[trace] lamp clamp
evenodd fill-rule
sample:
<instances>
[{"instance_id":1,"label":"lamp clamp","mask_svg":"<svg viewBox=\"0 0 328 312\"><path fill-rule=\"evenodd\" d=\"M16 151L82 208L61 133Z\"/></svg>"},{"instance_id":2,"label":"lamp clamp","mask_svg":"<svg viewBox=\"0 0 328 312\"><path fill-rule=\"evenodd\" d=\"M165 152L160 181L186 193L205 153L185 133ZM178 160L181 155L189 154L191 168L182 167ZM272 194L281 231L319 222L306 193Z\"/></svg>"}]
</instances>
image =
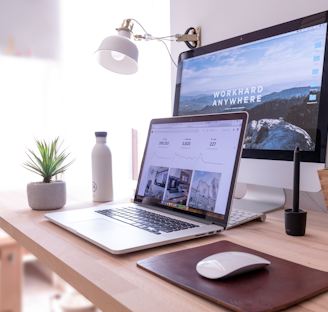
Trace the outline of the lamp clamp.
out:
<instances>
[{"instance_id":1,"label":"lamp clamp","mask_svg":"<svg viewBox=\"0 0 328 312\"><path fill-rule=\"evenodd\" d=\"M183 35L179 34L178 34L175 36L177 40L175 41L180 42L185 42L189 48L193 49L201 46L201 28L199 27L195 28L197 29L190 27ZM193 42L195 44L193 45L192 45L188 42ZM189 31L191 31L191 34L189 34ZM188 46L187 42L188 43L190 44Z\"/></svg>"}]
</instances>

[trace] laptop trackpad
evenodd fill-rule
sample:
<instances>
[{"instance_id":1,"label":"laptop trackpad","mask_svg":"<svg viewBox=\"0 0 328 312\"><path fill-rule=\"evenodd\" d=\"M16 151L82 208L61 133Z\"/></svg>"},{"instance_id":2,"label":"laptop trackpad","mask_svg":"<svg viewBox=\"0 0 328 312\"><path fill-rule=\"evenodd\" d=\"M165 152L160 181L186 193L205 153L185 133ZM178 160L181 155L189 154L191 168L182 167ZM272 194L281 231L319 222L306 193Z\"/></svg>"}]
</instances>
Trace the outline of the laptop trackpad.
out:
<instances>
[{"instance_id":1,"label":"laptop trackpad","mask_svg":"<svg viewBox=\"0 0 328 312\"><path fill-rule=\"evenodd\" d=\"M106 230L120 229L124 228L124 225L120 225L113 222L109 221L100 218L98 219L93 219L89 220L70 223L69 226L70 227L78 232L89 233L98 232Z\"/></svg>"}]
</instances>

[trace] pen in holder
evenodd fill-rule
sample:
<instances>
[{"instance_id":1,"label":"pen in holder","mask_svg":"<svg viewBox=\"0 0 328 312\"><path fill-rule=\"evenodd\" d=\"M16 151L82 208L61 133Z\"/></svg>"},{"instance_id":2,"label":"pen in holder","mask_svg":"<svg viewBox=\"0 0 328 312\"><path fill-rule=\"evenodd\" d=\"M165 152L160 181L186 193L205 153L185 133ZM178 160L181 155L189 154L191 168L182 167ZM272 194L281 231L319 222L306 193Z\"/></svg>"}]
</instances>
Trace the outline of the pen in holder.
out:
<instances>
[{"instance_id":1,"label":"pen in holder","mask_svg":"<svg viewBox=\"0 0 328 312\"><path fill-rule=\"evenodd\" d=\"M286 234L294 236L303 236L305 233L307 212L299 209L299 192L300 170L300 160L299 149L300 148L296 147L294 153L294 174L293 197L293 208L285 210L285 226Z\"/></svg>"}]
</instances>

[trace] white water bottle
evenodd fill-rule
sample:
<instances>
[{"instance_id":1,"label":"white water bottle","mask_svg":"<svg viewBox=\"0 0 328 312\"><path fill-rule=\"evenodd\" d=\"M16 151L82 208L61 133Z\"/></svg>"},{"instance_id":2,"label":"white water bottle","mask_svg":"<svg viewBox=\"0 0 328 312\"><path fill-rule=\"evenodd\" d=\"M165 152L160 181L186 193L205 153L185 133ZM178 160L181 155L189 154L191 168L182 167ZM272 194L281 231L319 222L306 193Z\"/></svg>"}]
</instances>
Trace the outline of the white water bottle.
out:
<instances>
[{"instance_id":1,"label":"white water bottle","mask_svg":"<svg viewBox=\"0 0 328 312\"><path fill-rule=\"evenodd\" d=\"M95 132L96 138L96 144L92 151L92 177L93 181L92 185L93 193L93 201L98 202L105 202L113 200L113 194L112 171L112 157L111 152L109 148L106 143L107 132Z\"/></svg>"}]
</instances>

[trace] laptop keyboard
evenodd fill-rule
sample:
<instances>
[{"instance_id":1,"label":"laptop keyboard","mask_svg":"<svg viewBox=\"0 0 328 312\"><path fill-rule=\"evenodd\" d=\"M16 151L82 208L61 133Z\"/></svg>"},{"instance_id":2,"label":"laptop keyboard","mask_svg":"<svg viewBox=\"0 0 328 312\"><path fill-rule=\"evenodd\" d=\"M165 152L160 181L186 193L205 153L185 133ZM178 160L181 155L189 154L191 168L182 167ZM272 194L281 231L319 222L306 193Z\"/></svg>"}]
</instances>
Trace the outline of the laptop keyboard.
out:
<instances>
[{"instance_id":1,"label":"laptop keyboard","mask_svg":"<svg viewBox=\"0 0 328 312\"><path fill-rule=\"evenodd\" d=\"M175 219L151 212L139 208L133 207L121 207L117 208L107 209L95 211L96 212L111 218L131 225L152 233L158 235L162 232L168 233L196 227L200 227L194 224Z\"/></svg>"},{"instance_id":2,"label":"laptop keyboard","mask_svg":"<svg viewBox=\"0 0 328 312\"><path fill-rule=\"evenodd\" d=\"M254 213L246 211L236 210L238 209L233 209L230 214L230 217L227 229L237 225L253 220L257 218L260 218L263 214Z\"/></svg>"}]
</instances>

